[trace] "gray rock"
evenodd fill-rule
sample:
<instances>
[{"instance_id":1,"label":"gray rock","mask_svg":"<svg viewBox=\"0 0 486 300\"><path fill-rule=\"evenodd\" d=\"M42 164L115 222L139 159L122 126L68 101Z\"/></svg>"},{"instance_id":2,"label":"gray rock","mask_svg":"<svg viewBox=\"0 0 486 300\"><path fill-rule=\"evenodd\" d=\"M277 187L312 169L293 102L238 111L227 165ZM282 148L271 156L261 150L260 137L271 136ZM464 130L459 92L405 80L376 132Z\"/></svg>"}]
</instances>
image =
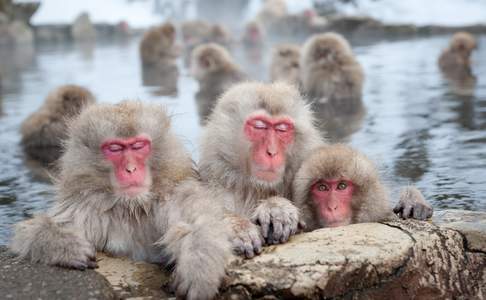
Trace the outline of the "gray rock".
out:
<instances>
[{"instance_id":1,"label":"gray rock","mask_svg":"<svg viewBox=\"0 0 486 300\"><path fill-rule=\"evenodd\" d=\"M456 230L463 234L467 242L466 247L471 251L479 251L486 252L486 213L480 212L461 210L444 210L435 212L433 219L434 223L442 227Z\"/></svg>"},{"instance_id":2,"label":"gray rock","mask_svg":"<svg viewBox=\"0 0 486 300\"><path fill-rule=\"evenodd\" d=\"M8 253L6 247L0 246L0 299L88 299L92 300L97 299L116 299L115 294L111 286L105 278L92 270L82 271L72 270L55 267L51 267L39 264L31 264L27 262L18 260Z\"/></svg>"}]
</instances>

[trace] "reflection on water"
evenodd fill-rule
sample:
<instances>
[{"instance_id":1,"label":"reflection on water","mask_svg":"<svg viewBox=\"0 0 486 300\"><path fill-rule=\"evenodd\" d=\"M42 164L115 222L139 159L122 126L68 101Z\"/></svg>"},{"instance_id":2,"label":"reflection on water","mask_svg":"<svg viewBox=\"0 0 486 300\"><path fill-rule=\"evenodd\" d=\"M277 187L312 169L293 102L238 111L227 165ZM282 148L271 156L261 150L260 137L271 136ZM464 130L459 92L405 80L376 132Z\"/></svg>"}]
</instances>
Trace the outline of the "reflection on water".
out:
<instances>
[{"instance_id":1,"label":"reflection on water","mask_svg":"<svg viewBox=\"0 0 486 300\"><path fill-rule=\"evenodd\" d=\"M486 142L486 46L486 37L480 37L480 47L473 57L473 67L477 82L470 89L473 93L457 93L440 73L436 63L440 50L448 44L448 36L434 38L366 44L353 43L359 60L365 69L366 77L363 102L366 110L336 129L335 133L347 136L346 140L376 161L393 192L402 184L415 183L436 208L458 208L486 210L486 154L484 150ZM0 245L8 239L11 224L45 208L52 200L52 187L41 179L46 177L30 163L26 164L19 145L19 126L23 119L40 106L49 91L62 84L71 83L85 86L94 92L100 102L116 102L122 99L139 99L166 104L173 119L174 129L197 160L196 148L200 131L200 112L207 113L203 106L211 104L196 103L197 83L190 76L181 59L178 63L178 71L167 78L144 74L138 60L138 40L93 45L59 44L37 46L35 51L31 49L9 50L0 48L0 72L2 76L2 90L0 94L0 162L2 169L0 178ZM264 58L257 52L246 53L237 47L232 51L238 62L252 78L268 79L268 48L264 52ZM352 128L347 132L345 126Z\"/></svg>"}]
</instances>

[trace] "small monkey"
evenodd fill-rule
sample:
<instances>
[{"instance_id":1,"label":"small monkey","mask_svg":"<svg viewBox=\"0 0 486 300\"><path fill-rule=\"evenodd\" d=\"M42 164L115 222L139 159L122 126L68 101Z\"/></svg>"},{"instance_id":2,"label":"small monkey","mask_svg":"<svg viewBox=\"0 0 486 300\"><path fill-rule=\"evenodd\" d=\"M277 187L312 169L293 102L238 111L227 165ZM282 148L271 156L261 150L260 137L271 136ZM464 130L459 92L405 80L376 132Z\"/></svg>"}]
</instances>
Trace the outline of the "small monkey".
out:
<instances>
[{"instance_id":1,"label":"small monkey","mask_svg":"<svg viewBox=\"0 0 486 300\"><path fill-rule=\"evenodd\" d=\"M35 112L28 117L21 125L21 143L26 154L32 159L42 162L42 164L47 165L57 160L60 156L62 152L62 142L67 136L67 121L77 116L82 110L96 101L94 96L88 89L75 85L64 85L50 92L47 97L43 105Z\"/></svg>"},{"instance_id":2,"label":"small monkey","mask_svg":"<svg viewBox=\"0 0 486 300\"><path fill-rule=\"evenodd\" d=\"M70 124L66 149L60 160L60 173L56 182L56 203L48 212L17 224L10 248L14 253L30 261L77 269L96 268L95 251L101 251L118 256L155 263L175 263L174 284L177 295L191 299L210 299L214 297L225 272L225 265L232 252L226 225L222 220L223 213L219 206L210 201L211 197L193 197L205 193L194 179L191 157L171 130L169 117L162 106L134 101L125 101L118 104L100 104L90 106Z\"/></svg>"},{"instance_id":3,"label":"small monkey","mask_svg":"<svg viewBox=\"0 0 486 300\"><path fill-rule=\"evenodd\" d=\"M247 77L240 68L233 61L233 59L228 51L223 47L213 43L198 45L193 51L191 57L191 73L199 83L199 90L195 98L205 100L202 102L210 103L214 103L221 94L234 84L245 79Z\"/></svg>"},{"instance_id":4,"label":"small monkey","mask_svg":"<svg viewBox=\"0 0 486 300\"><path fill-rule=\"evenodd\" d=\"M92 41L96 39L96 30L92 23L88 13L83 12L76 18L71 27L71 32L72 36L75 40L82 41Z\"/></svg>"},{"instance_id":5,"label":"small monkey","mask_svg":"<svg viewBox=\"0 0 486 300\"><path fill-rule=\"evenodd\" d=\"M251 257L260 252L264 243L275 244L286 242L290 236L297 232L299 225L299 210L291 203L291 186L296 171L310 151L323 143L319 133L313 125L313 118L309 107L301 97L296 87L281 82L271 84L255 83L240 83L227 90L218 101L204 128L202 135L199 169L201 180L217 195L213 198L223 204L227 212L227 216L232 228L233 244L238 253Z\"/></svg>"},{"instance_id":6,"label":"small monkey","mask_svg":"<svg viewBox=\"0 0 486 300\"><path fill-rule=\"evenodd\" d=\"M299 46L291 44L283 44L275 47L272 52L272 57L270 67L270 75L271 81L284 81L297 86L299 85L300 67L299 69L300 50Z\"/></svg>"},{"instance_id":7,"label":"small monkey","mask_svg":"<svg viewBox=\"0 0 486 300\"><path fill-rule=\"evenodd\" d=\"M318 148L304 161L295 178L293 185L294 195L293 199L297 207L301 209L302 217L307 226L307 231L323 227L334 227L357 223L386 221L396 218L392 211L385 186L381 182L377 169L371 161L363 154L343 144L333 144ZM433 209L425 200L419 190L414 187L405 187L402 192L399 202L393 211L399 213L402 218L413 218L424 220L432 216Z\"/></svg>"},{"instance_id":8,"label":"small monkey","mask_svg":"<svg viewBox=\"0 0 486 300\"><path fill-rule=\"evenodd\" d=\"M245 26L243 35L242 40L243 45L247 48L259 48L263 46L265 38L265 32L261 24L255 21L251 21Z\"/></svg>"},{"instance_id":9,"label":"small monkey","mask_svg":"<svg viewBox=\"0 0 486 300\"><path fill-rule=\"evenodd\" d=\"M444 73L455 73L470 72L470 57L473 50L477 48L477 44L476 40L472 34L465 32L456 32L453 36L448 47L442 52L439 58L438 62L441 69Z\"/></svg>"},{"instance_id":10,"label":"small monkey","mask_svg":"<svg viewBox=\"0 0 486 300\"><path fill-rule=\"evenodd\" d=\"M175 60L179 55L180 50L176 44L175 39L176 31L174 26L171 22L167 22L159 26L151 28L145 33L140 44L140 55L143 66L166 66L175 64Z\"/></svg>"},{"instance_id":11,"label":"small monkey","mask_svg":"<svg viewBox=\"0 0 486 300\"><path fill-rule=\"evenodd\" d=\"M303 46L300 64L301 72L301 79L303 91L311 100L318 102L324 103L331 102L337 110L345 110L353 108L356 99L361 99L364 76L362 68L358 61L356 60L349 44L342 36L336 33L325 33L316 35L307 40Z\"/></svg>"},{"instance_id":12,"label":"small monkey","mask_svg":"<svg viewBox=\"0 0 486 300\"><path fill-rule=\"evenodd\" d=\"M468 96L473 94L476 83L476 78L472 71L470 58L473 50L477 48L477 43L473 35L466 32L459 32L454 34L449 45L441 54L438 61L439 66L444 76L447 80L452 91L456 94Z\"/></svg>"}]
</instances>

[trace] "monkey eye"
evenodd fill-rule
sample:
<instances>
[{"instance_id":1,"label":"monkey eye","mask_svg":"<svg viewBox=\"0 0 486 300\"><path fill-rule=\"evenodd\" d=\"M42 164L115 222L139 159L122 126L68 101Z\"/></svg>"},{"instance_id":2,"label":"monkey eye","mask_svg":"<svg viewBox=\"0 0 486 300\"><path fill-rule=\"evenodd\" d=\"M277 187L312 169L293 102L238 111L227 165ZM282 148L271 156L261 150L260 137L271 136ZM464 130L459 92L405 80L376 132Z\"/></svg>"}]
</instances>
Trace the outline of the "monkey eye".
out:
<instances>
[{"instance_id":1,"label":"monkey eye","mask_svg":"<svg viewBox=\"0 0 486 300\"><path fill-rule=\"evenodd\" d=\"M289 130L289 125L285 123L281 123L274 126L275 130L282 132L285 132Z\"/></svg>"},{"instance_id":2,"label":"monkey eye","mask_svg":"<svg viewBox=\"0 0 486 300\"><path fill-rule=\"evenodd\" d=\"M125 148L122 145L118 144L111 144L107 146L106 149L111 152L119 152L123 150Z\"/></svg>"},{"instance_id":3,"label":"monkey eye","mask_svg":"<svg viewBox=\"0 0 486 300\"><path fill-rule=\"evenodd\" d=\"M339 182L339 183L337 187L338 190L345 190L348 186L348 184L346 182L343 181Z\"/></svg>"},{"instance_id":4,"label":"monkey eye","mask_svg":"<svg viewBox=\"0 0 486 300\"><path fill-rule=\"evenodd\" d=\"M328 185L324 183L320 183L317 185L317 189L320 191L329 191L330 189Z\"/></svg>"},{"instance_id":5,"label":"monkey eye","mask_svg":"<svg viewBox=\"0 0 486 300\"><path fill-rule=\"evenodd\" d=\"M144 148L146 146L146 142L142 141L138 141L140 142L135 142L135 143L131 145L131 149L134 150L138 150Z\"/></svg>"},{"instance_id":6,"label":"monkey eye","mask_svg":"<svg viewBox=\"0 0 486 300\"><path fill-rule=\"evenodd\" d=\"M254 128L257 129L267 129L267 124L261 120L256 120L253 125Z\"/></svg>"}]
</instances>

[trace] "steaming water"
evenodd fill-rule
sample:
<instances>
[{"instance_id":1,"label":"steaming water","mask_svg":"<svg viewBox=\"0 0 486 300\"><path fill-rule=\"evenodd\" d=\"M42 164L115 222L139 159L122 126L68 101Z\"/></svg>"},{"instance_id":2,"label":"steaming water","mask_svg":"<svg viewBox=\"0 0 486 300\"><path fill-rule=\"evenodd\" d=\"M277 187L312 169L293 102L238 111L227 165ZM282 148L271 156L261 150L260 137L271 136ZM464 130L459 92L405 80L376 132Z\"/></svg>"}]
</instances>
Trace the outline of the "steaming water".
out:
<instances>
[{"instance_id":1,"label":"steaming water","mask_svg":"<svg viewBox=\"0 0 486 300\"><path fill-rule=\"evenodd\" d=\"M351 144L367 154L378 164L385 179L394 195L399 185L415 183L436 208L460 208L486 211L486 48L481 46L474 56L474 72L479 79L472 96L456 96L439 72L435 62L441 50L448 42L448 36L425 39L382 42L370 45L355 44L354 49L366 72L364 95L366 113L361 128L348 138ZM197 160L197 140L201 130L195 96L198 85L189 75L181 60L179 64L178 92L176 96L160 96L158 87L144 86L138 56L138 39L125 42L98 43L93 47L74 44L50 45L38 45L35 50L24 48L14 51L0 48L0 66L3 88L0 94L0 220L0 244L7 242L11 234L11 225L37 212L45 210L52 202L53 193L51 185L38 179L34 169L27 166L19 144L19 126L23 119L40 106L49 90L62 84L73 83L85 86L94 92L101 102L116 102L122 99L138 99L166 104L173 117L174 129ZM239 62L253 78L267 79L268 54L262 58L258 52L246 54L240 49L234 49ZM480 44L486 45L486 37L480 37Z\"/></svg>"}]
</instances>

